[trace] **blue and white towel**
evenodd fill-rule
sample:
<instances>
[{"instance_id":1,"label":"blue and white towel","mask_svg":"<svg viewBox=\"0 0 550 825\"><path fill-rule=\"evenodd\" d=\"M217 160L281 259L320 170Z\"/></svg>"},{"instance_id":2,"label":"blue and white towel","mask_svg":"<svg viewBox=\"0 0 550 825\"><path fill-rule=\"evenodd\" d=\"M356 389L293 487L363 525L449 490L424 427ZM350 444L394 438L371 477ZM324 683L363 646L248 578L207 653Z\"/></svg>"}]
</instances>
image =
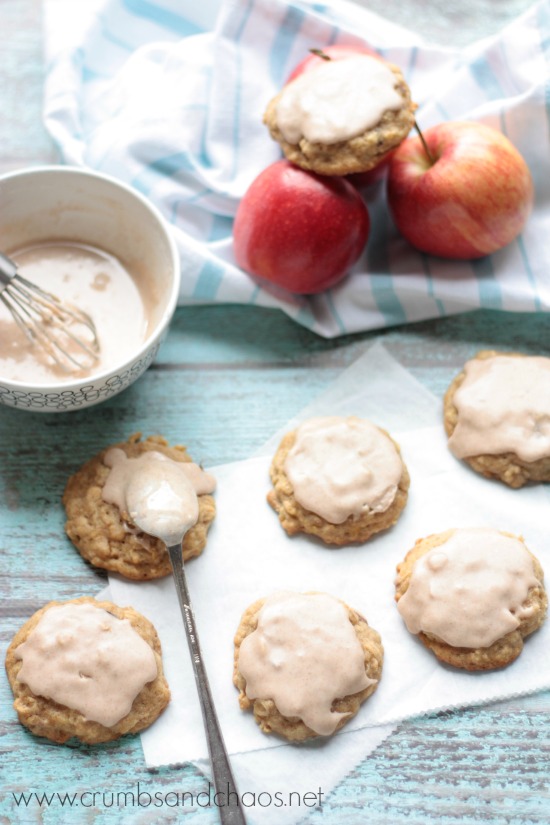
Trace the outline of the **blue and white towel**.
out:
<instances>
[{"instance_id":1,"label":"blue and white towel","mask_svg":"<svg viewBox=\"0 0 550 825\"><path fill-rule=\"evenodd\" d=\"M479 307L530 312L550 309L550 3L542 0L499 34L459 51L434 46L360 7L342 1L224 0L214 23L212 4L178 0L106 0L84 35L51 61L46 81L45 122L67 163L89 166L122 179L150 197L172 225L181 256L183 273L180 304L230 302L279 307L300 323L326 337L446 315ZM536 191L535 208L522 235L502 251L474 262L444 261L414 251L397 233L386 206L383 182L364 190L373 225L366 250L347 278L336 287L315 297L297 297L255 280L235 265L232 248L232 223L239 201L254 178L281 155L261 121L265 106L309 48L340 42L367 42L403 70L418 106L417 121L425 128L444 120L474 119L492 125L505 133L523 154L533 174Z\"/></svg>"}]
</instances>

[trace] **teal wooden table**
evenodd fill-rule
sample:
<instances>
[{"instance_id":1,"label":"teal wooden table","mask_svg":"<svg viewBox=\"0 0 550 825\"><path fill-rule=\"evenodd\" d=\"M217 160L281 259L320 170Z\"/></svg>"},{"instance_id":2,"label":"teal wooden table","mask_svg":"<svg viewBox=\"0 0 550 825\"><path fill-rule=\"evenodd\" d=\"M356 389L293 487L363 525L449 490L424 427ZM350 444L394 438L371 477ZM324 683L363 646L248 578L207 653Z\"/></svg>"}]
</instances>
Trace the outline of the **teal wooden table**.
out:
<instances>
[{"instance_id":1,"label":"teal wooden table","mask_svg":"<svg viewBox=\"0 0 550 825\"><path fill-rule=\"evenodd\" d=\"M102 405L76 413L39 415L0 407L2 509L0 602L2 652L19 626L47 601L97 593L106 582L104 575L84 564L64 536L61 497L67 475L100 448L139 429L145 434L161 431L169 440L187 443L193 456L207 466L247 457L377 339L421 382L439 397L465 359L486 346L550 355L549 316L505 314L483 311L325 342L277 312L246 307L179 308L157 361L133 387ZM321 808L303 810L303 822L360 825L472 825L483 821L497 825L546 825L550 820L549 774L550 691L493 705L437 714L403 723L326 798ZM58 746L32 736L19 725L11 706L11 694L4 675L0 679L1 703L0 823L148 823L184 821L201 825L218 822L215 808L151 809L112 804L117 795L137 787L150 794L188 791L196 795L207 786L205 778L192 766L146 770L138 736L101 746ZM3 0L0 10L5 47L0 53L1 91L0 168L7 169L56 158L40 126L40 32L35 1ZM99 792L96 806L69 806L73 794ZM51 802L16 803L22 791L54 796Z\"/></svg>"}]
</instances>

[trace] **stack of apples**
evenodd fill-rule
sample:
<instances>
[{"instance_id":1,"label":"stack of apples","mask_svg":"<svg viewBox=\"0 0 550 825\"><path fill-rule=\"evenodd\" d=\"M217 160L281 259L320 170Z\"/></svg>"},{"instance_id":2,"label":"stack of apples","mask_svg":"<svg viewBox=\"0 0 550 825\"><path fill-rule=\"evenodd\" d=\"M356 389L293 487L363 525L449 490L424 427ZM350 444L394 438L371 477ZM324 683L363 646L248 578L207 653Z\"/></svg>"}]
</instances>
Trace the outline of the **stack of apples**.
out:
<instances>
[{"instance_id":1,"label":"stack of apples","mask_svg":"<svg viewBox=\"0 0 550 825\"><path fill-rule=\"evenodd\" d=\"M410 137L398 146L382 164L387 177L387 202L397 229L410 244L422 252L446 258L473 259L492 253L510 243L522 231L532 206L533 188L531 176L525 160L506 137L496 130L477 122L445 122L426 130L422 136ZM233 234L235 258L239 266L251 274L298 294L314 294L333 286L343 279L362 254L368 239L370 221L366 205L351 178L321 176L297 167L285 159L268 166L253 182L242 199L236 215ZM374 54L371 49L336 45L323 50L330 59L340 60L358 52ZM318 65L321 58L312 53L295 68L287 82Z\"/></svg>"}]
</instances>

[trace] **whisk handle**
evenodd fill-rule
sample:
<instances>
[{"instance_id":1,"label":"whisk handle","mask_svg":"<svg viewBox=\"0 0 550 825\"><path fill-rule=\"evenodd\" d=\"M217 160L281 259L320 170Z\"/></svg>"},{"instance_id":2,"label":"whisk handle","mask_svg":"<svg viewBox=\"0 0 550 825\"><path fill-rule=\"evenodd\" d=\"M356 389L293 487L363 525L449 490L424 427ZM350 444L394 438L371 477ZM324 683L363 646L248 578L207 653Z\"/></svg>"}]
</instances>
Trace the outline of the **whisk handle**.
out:
<instances>
[{"instance_id":1,"label":"whisk handle","mask_svg":"<svg viewBox=\"0 0 550 825\"><path fill-rule=\"evenodd\" d=\"M1 252L0 253L0 293L8 285L17 272L17 265L8 257Z\"/></svg>"}]
</instances>

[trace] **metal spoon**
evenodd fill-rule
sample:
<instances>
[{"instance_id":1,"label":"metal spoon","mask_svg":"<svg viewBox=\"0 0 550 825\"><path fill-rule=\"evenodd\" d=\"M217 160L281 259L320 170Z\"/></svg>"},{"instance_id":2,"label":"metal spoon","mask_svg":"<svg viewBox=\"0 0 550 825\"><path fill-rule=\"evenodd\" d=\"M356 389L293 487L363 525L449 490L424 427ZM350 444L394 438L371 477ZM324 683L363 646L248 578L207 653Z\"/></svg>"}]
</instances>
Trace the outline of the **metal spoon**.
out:
<instances>
[{"instance_id":1,"label":"metal spoon","mask_svg":"<svg viewBox=\"0 0 550 825\"><path fill-rule=\"evenodd\" d=\"M191 656L207 741L214 785L217 795L226 800L226 804L219 806L219 814L222 825L247 825L239 801L239 797L214 705L205 667L203 661L185 574L181 543L167 546L179 602Z\"/></svg>"},{"instance_id":2,"label":"metal spoon","mask_svg":"<svg viewBox=\"0 0 550 825\"><path fill-rule=\"evenodd\" d=\"M194 484L178 464L164 459L136 469L127 477L123 474L120 480L124 491L125 506L134 523L146 533L160 539L166 546L169 556L193 667L206 735L214 785L217 799L223 800L223 804L216 802L222 825L245 825L245 821L226 749L217 717L206 672L203 661L185 574L182 550L182 542L187 532L196 522L199 513L197 496Z\"/></svg>"}]
</instances>

